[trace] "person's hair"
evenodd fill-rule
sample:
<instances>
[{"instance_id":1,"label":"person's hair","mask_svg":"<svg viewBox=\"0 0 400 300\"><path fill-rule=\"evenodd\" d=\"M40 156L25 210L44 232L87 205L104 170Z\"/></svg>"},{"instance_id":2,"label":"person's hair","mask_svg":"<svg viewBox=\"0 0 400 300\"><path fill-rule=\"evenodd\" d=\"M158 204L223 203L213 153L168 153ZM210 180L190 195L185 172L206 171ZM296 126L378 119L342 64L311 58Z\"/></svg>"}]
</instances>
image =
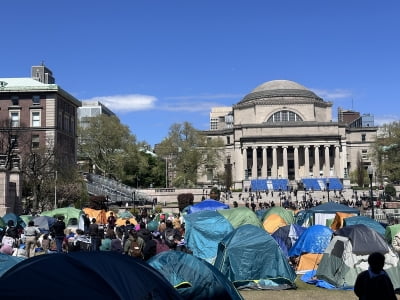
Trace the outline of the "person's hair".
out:
<instances>
[{"instance_id":1,"label":"person's hair","mask_svg":"<svg viewBox=\"0 0 400 300\"><path fill-rule=\"evenodd\" d=\"M130 223L129 219L128 221L127 219L125 222L126 225L129 225Z\"/></svg>"},{"instance_id":2,"label":"person's hair","mask_svg":"<svg viewBox=\"0 0 400 300\"><path fill-rule=\"evenodd\" d=\"M133 229L129 231L129 234L135 239L139 238L138 237L138 232L137 234L136 230Z\"/></svg>"},{"instance_id":3,"label":"person's hair","mask_svg":"<svg viewBox=\"0 0 400 300\"><path fill-rule=\"evenodd\" d=\"M92 218L92 223L96 223L96 219L94 218Z\"/></svg>"},{"instance_id":4,"label":"person's hair","mask_svg":"<svg viewBox=\"0 0 400 300\"><path fill-rule=\"evenodd\" d=\"M9 227L14 226L14 221L12 220L8 220L7 224Z\"/></svg>"},{"instance_id":5,"label":"person's hair","mask_svg":"<svg viewBox=\"0 0 400 300\"><path fill-rule=\"evenodd\" d=\"M383 254L378 252L373 252L375 253L370 254L368 258L368 262L372 271L375 273L379 273L383 268L385 262L385 258Z\"/></svg>"},{"instance_id":6,"label":"person's hair","mask_svg":"<svg viewBox=\"0 0 400 300\"><path fill-rule=\"evenodd\" d=\"M81 235L85 233L84 232L82 229L78 229L77 228L76 233Z\"/></svg>"},{"instance_id":7,"label":"person's hair","mask_svg":"<svg viewBox=\"0 0 400 300\"><path fill-rule=\"evenodd\" d=\"M28 222L28 226L34 226L34 221L32 220Z\"/></svg>"},{"instance_id":8,"label":"person's hair","mask_svg":"<svg viewBox=\"0 0 400 300\"><path fill-rule=\"evenodd\" d=\"M140 222L140 227L141 229L145 229L146 228L146 224L144 222Z\"/></svg>"},{"instance_id":9,"label":"person's hair","mask_svg":"<svg viewBox=\"0 0 400 300\"><path fill-rule=\"evenodd\" d=\"M166 228L173 228L173 224L171 220L166 220L165 225L166 223Z\"/></svg>"}]
</instances>

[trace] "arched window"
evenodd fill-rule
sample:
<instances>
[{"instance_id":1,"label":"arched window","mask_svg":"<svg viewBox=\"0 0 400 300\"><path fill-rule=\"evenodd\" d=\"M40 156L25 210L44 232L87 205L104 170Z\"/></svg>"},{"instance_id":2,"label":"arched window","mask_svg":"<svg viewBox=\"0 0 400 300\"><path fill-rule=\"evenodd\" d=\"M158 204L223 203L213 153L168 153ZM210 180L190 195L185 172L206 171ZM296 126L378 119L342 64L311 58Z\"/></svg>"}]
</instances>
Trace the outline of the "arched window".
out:
<instances>
[{"instance_id":1,"label":"arched window","mask_svg":"<svg viewBox=\"0 0 400 300\"><path fill-rule=\"evenodd\" d=\"M286 122L299 122L303 121L301 117L297 114L294 112L286 110L282 110L275 113L267 120L267 123Z\"/></svg>"}]
</instances>

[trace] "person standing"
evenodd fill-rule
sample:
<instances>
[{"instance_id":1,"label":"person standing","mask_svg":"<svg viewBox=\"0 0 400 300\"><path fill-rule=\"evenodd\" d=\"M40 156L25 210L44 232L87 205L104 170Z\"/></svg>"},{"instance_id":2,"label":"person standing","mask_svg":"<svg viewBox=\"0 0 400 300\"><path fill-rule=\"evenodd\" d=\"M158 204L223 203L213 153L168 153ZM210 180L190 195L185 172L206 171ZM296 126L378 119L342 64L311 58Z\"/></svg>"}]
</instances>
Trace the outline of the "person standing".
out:
<instances>
[{"instance_id":1,"label":"person standing","mask_svg":"<svg viewBox=\"0 0 400 300\"><path fill-rule=\"evenodd\" d=\"M62 253L63 251L63 244L65 236L65 232L66 226L64 221L64 217L60 216L53 226L53 233L56 243L57 249L57 253Z\"/></svg>"},{"instance_id":2,"label":"person standing","mask_svg":"<svg viewBox=\"0 0 400 300\"><path fill-rule=\"evenodd\" d=\"M395 251L400 255L400 232L399 232L393 237L392 242L392 246Z\"/></svg>"},{"instance_id":3,"label":"person standing","mask_svg":"<svg viewBox=\"0 0 400 300\"><path fill-rule=\"evenodd\" d=\"M389 300L395 300L397 299L395 294L393 285L387 273L383 269L385 261L385 258L383 254L378 252L374 252L368 256L368 262L369 266L368 270L361 272L357 277L354 288L354 293L358 296L360 300L378 300L382 299Z\"/></svg>"},{"instance_id":4,"label":"person standing","mask_svg":"<svg viewBox=\"0 0 400 300\"><path fill-rule=\"evenodd\" d=\"M84 226L84 234L88 234L89 230L90 223L90 219L88 214L84 214L83 216Z\"/></svg>"},{"instance_id":5,"label":"person standing","mask_svg":"<svg viewBox=\"0 0 400 300\"><path fill-rule=\"evenodd\" d=\"M28 226L24 228L25 244L25 248L26 254L28 258L35 256L35 250L37 243L37 238L38 238L40 234L40 229L39 231L38 227L34 226L34 220L33 222L32 220L28 222Z\"/></svg>"},{"instance_id":6,"label":"person standing","mask_svg":"<svg viewBox=\"0 0 400 300\"><path fill-rule=\"evenodd\" d=\"M91 251L96 251L98 250L99 242L99 227L97 223L96 225L96 219L94 218L92 218L92 222L89 227L89 234L91 242Z\"/></svg>"},{"instance_id":7,"label":"person standing","mask_svg":"<svg viewBox=\"0 0 400 300\"><path fill-rule=\"evenodd\" d=\"M114 229L116 222L116 217L115 217L113 212L111 210L109 217L107 218L108 228L109 229Z\"/></svg>"}]
</instances>

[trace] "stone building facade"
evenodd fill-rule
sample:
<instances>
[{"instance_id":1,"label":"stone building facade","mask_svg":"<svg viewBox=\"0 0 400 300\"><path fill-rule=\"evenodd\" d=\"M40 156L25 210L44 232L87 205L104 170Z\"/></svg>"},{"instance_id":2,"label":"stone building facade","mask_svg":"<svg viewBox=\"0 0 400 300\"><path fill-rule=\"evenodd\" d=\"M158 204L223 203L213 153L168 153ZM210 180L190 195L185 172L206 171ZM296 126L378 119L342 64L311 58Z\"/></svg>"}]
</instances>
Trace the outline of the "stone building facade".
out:
<instances>
[{"instance_id":1,"label":"stone building facade","mask_svg":"<svg viewBox=\"0 0 400 300\"><path fill-rule=\"evenodd\" d=\"M0 155L0 174L1 183L0 192L0 214L16 210L20 206L13 203L21 201L21 180L16 178L25 152L31 153L43 147L49 147L53 149L55 154L54 158L59 166L67 167L76 165L77 131L77 108L81 106L81 102L57 85L51 71L44 65L31 67L31 78L0 78L0 125L2 149ZM9 199L11 194L4 190L10 185L6 181L16 183L14 200ZM7 146L7 139L12 141Z\"/></svg>"},{"instance_id":2,"label":"stone building facade","mask_svg":"<svg viewBox=\"0 0 400 300\"><path fill-rule=\"evenodd\" d=\"M313 92L296 82L285 80L275 80L264 83L257 87L232 107L225 107L213 108L210 117L210 130L203 132L210 138L222 138L224 142L224 159L216 169L211 170L200 178L199 182L209 184L215 174L230 170L233 184L233 188L243 188L247 181L254 179L288 179L291 186L295 187L304 178L337 178L347 185L349 173L355 169L360 154L366 169L372 163L369 156L371 142L375 140L377 129L373 124L373 117L354 114L353 118L347 117L348 111L340 111L342 116L347 116L339 121L332 121L332 102L325 101Z\"/></svg>"}]
</instances>

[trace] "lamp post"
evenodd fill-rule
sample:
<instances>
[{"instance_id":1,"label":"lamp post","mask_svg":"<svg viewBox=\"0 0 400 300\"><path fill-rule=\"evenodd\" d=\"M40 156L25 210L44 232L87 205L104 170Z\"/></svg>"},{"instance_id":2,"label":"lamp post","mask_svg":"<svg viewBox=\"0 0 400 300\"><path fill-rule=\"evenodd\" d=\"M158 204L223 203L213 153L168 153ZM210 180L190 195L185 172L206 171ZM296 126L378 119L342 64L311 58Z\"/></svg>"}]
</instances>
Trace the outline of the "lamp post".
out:
<instances>
[{"instance_id":1,"label":"lamp post","mask_svg":"<svg viewBox=\"0 0 400 300\"><path fill-rule=\"evenodd\" d=\"M57 171L55 171L55 178L54 193L54 209L58 208L57 207Z\"/></svg>"},{"instance_id":2,"label":"lamp post","mask_svg":"<svg viewBox=\"0 0 400 300\"><path fill-rule=\"evenodd\" d=\"M327 195L327 201L330 202L329 188L330 182L329 178L328 177L326 181Z\"/></svg>"},{"instance_id":3,"label":"lamp post","mask_svg":"<svg viewBox=\"0 0 400 300\"><path fill-rule=\"evenodd\" d=\"M168 159L169 158L165 157L165 188L168 188Z\"/></svg>"},{"instance_id":4,"label":"lamp post","mask_svg":"<svg viewBox=\"0 0 400 300\"><path fill-rule=\"evenodd\" d=\"M373 173L374 171L372 166L370 165L367 170L370 181L370 201L372 210L372 214L371 216L373 220L375 220L374 211L373 193L372 190L372 181Z\"/></svg>"}]
</instances>

